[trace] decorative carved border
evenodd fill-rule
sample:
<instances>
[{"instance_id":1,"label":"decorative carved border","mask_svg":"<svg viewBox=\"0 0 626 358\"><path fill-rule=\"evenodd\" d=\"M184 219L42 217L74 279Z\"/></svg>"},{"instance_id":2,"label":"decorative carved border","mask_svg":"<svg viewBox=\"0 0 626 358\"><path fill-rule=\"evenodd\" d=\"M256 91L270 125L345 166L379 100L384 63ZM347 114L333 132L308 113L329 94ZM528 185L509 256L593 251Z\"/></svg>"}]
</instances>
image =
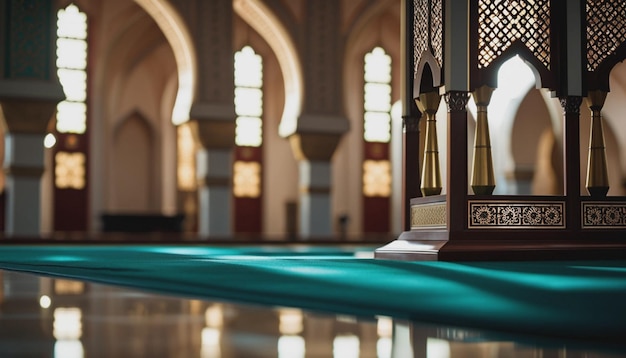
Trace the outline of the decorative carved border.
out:
<instances>
[{"instance_id":1,"label":"decorative carved border","mask_svg":"<svg viewBox=\"0 0 626 358\"><path fill-rule=\"evenodd\" d=\"M468 229L561 229L565 227L565 202L560 201L538 202L498 201L469 201Z\"/></svg>"},{"instance_id":2,"label":"decorative carved border","mask_svg":"<svg viewBox=\"0 0 626 358\"><path fill-rule=\"evenodd\" d=\"M626 202L613 202L609 203L605 202L583 202L581 210L582 218L582 229L626 229Z\"/></svg>"},{"instance_id":3,"label":"decorative carved border","mask_svg":"<svg viewBox=\"0 0 626 358\"><path fill-rule=\"evenodd\" d=\"M412 230L440 228L446 228L447 220L446 202L442 203L434 203L415 205L411 206L411 228Z\"/></svg>"}]
</instances>

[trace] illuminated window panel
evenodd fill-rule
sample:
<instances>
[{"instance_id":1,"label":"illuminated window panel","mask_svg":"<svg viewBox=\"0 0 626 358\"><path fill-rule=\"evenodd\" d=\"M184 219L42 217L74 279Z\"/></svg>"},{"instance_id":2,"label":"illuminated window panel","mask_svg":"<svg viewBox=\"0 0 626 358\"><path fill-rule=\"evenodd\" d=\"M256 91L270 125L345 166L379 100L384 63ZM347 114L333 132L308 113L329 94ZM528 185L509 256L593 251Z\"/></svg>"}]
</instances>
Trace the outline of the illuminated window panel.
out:
<instances>
[{"instance_id":1,"label":"illuminated window panel","mask_svg":"<svg viewBox=\"0 0 626 358\"><path fill-rule=\"evenodd\" d=\"M381 142L386 143L390 141L391 137L391 130L390 115L389 113L371 112L366 112L364 118L365 116L364 129L364 137L366 141L371 142Z\"/></svg>"},{"instance_id":2,"label":"illuminated window panel","mask_svg":"<svg viewBox=\"0 0 626 358\"><path fill-rule=\"evenodd\" d=\"M191 128L186 124L178 126L178 138L177 142L178 146L178 163L177 174L178 188L182 190L186 190L190 191L195 189L196 185L195 176L196 176L195 159L195 153L196 149Z\"/></svg>"},{"instance_id":3,"label":"illuminated window panel","mask_svg":"<svg viewBox=\"0 0 626 358\"><path fill-rule=\"evenodd\" d=\"M239 87L235 89L235 109L238 116L255 116L260 117L262 114L262 91L258 88L253 88Z\"/></svg>"},{"instance_id":4,"label":"illuminated window panel","mask_svg":"<svg viewBox=\"0 0 626 358\"><path fill-rule=\"evenodd\" d=\"M55 184L58 189L84 189L85 185L85 157L84 153L57 152L55 156Z\"/></svg>"},{"instance_id":5,"label":"illuminated window panel","mask_svg":"<svg viewBox=\"0 0 626 358\"><path fill-rule=\"evenodd\" d=\"M263 96L262 87L263 83L262 72L262 58L254 52L251 47L247 46L235 54L235 94L234 98L235 106L235 112L238 117L236 121L236 136L235 141L238 146L260 147L262 143L263 131L262 127L263 101Z\"/></svg>"},{"instance_id":6,"label":"illuminated window panel","mask_svg":"<svg viewBox=\"0 0 626 358\"><path fill-rule=\"evenodd\" d=\"M61 68L86 69L87 45L84 40L65 38L57 38L57 67Z\"/></svg>"},{"instance_id":7,"label":"illuminated window panel","mask_svg":"<svg viewBox=\"0 0 626 358\"><path fill-rule=\"evenodd\" d=\"M365 55L365 81L370 82L387 83L391 82L391 57L385 53L383 49L379 47L376 47L369 53Z\"/></svg>"},{"instance_id":8,"label":"illuminated window panel","mask_svg":"<svg viewBox=\"0 0 626 358\"><path fill-rule=\"evenodd\" d=\"M371 83L366 83L364 88L365 92L365 111L372 111L389 112L391 109L391 86L387 84Z\"/></svg>"},{"instance_id":9,"label":"illuminated window panel","mask_svg":"<svg viewBox=\"0 0 626 358\"><path fill-rule=\"evenodd\" d=\"M85 70L87 66L87 17L74 5L70 5L64 9L59 10L57 14L57 46L56 50L57 58L56 62L58 69L57 74L67 99L59 103L57 117L57 131L63 133L74 133L81 134L86 131L86 108L85 103L87 95L87 75Z\"/></svg>"},{"instance_id":10,"label":"illuminated window panel","mask_svg":"<svg viewBox=\"0 0 626 358\"><path fill-rule=\"evenodd\" d=\"M240 51L235 54L235 86L254 87L261 88L263 83L262 76L263 69L261 56L257 55L250 46L246 46Z\"/></svg>"},{"instance_id":11,"label":"illuminated window panel","mask_svg":"<svg viewBox=\"0 0 626 358\"><path fill-rule=\"evenodd\" d=\"M58 132L65 133L76 133L81 134L86 131L86 107L85 103L77 102L61 101L57 107L57 122L56 127Z\"/></svg>"},{"instance_id":12,"label":"illuminated window panel","mask_svg":"<svg viewBox=\"0 0 626 358\"><path fill-rule=\"evenodd\" d=\"M234 163L233 184L233 192L236 197L245 198L243 197L252 198L259 198L261 191L261 180L260 176L261 172L261 165L257 162L251 162L237 161Z\"/></svg>"},{"instance_id":13,"label":"illuminated window panel","mask_svg":"<svg viewBox=\"0 0 626 358\"><path fill-rule=\"evenodd\" d=\"M235 141L238 146L248 146L257 147L262 144L262 120L257 117L238 117L236 120L236 124Z\"/></svg>"},{"instance_id":14,"label":"illuminated window panel","mask_svg":"<svg viewBox=\"0 0 626 358\"><path fill-rule=\"evenodd\" d=\"M82 39L86 39L87 35L87 19L86 14L82 13L75 5L70 5L58 11L57 29L57 36L60 37Z\"/></svg>"},{"instance_id":15,"label":"illuminated window panel","mask_svg":"<svg viewBox=\"0 0 626 358\"><path fill-rule=\"evenodd\" d=\"M390 114L391 108L391 58L381 47L376 47L369 53L365 55L364 78L364 139L368 142L379 142L388 143L391 139L391 118Z\"/></svg>"},{"instance_id":16,"label":"illuminated window panel","mask_svg":"<svg viewBox=\"0 0 626 358\"><path fill-rule=\"evenodd\" d=\"M59 80L62 86L67 100L77 102L84 102L86 99L86 75L85 71L81 70L65 69L60 69L57 71Z\"/></svg>"},{"instance_id":17,"label":"illuminated window panel","mask_svg":"<svg viewBox=\"0 0 626 358\"><path fill-rule=\"evenodd\" d=\"M368 197L389 197L391 193L391 166L389 160L365 160L363 164L363 194Z\"/></svg>"}]
</instances>

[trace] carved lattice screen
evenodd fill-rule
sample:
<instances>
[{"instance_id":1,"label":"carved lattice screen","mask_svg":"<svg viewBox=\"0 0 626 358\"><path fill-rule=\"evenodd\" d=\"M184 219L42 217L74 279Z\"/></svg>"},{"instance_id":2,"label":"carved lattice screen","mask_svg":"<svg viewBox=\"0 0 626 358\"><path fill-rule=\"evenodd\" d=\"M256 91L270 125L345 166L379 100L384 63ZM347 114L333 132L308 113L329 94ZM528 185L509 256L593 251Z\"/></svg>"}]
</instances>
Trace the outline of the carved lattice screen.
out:
<instances>
[{"instance_id":1,"label":"carved lattice screen","mask_svg":"<svg viewBox=\"0 0 626 358\"><path fill-rule=\"evenodd\" d=\"M417 71L417 67L421 57L422 53L428 49L428 0L414 0L414 29L413 34L414 42L413 40L414 48L414 59L415 71Z\"/></svg>"},{"instance_id":2,"label":"carved lattice screen","mask_svg":"<svg viewBox=\"0 0 626 358\"><path fill-rule=\"evenodd\" d=\"M516 40L523 42L536 57L549 69L550 65L550 0L517 1L513 0L478 0L478 68L485 68Z\"/></svg>"},{"instance_id":3,"label":"carved lattice screen","mask_svg":"<svg viewBox=\"0 0 626 358\"><path fill-rule=\"evenodd\" d=\"M414 29L413 34L415 70L419 62L424 51L431 51L441 68L443 65L443 7L442 0L414 0Z\"/></svg>"},{"instance_id":4,"label":"carved lattice screen","mask_svg":"<svg viewBox=\"0 0 626 358\"><path fill-rule=\"evenodd\" d=\"M586 2L587 26L587 69L592 72L596 70L601 63L605 60L607 56L613 53L620 44L626 41L626 2L623 0L590 0Z\"/></svg>"}]
</instances>

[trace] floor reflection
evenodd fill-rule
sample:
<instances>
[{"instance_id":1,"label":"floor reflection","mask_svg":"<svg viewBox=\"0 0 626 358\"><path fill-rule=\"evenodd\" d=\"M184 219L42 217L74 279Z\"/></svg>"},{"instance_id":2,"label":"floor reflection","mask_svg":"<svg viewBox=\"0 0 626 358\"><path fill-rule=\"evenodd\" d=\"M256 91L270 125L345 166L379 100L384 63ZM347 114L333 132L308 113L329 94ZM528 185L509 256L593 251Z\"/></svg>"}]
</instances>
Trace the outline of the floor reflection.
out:
<instances>
[{"instance_id":1,"label":"floor reflection","mask_svg":"<svg viewBox=\"0 0 626 358\"><path fill-rule=\"evenodd\" d=\"M315 314L292 308L271 308L157 295L124 288L0 271L0 357L53 357L72 358L95 357L189 357L212 358L245 357L281 357L298 358L321 357L345 358L370 357L390 358L411 357L429 358L472 357L618 357L620 353L577 349L563 346L542 346L505 340L487 341L482 334L465 330L423 325L393 320L387 317L356 318L349 316Z\"/></svg>"}]
</instances>

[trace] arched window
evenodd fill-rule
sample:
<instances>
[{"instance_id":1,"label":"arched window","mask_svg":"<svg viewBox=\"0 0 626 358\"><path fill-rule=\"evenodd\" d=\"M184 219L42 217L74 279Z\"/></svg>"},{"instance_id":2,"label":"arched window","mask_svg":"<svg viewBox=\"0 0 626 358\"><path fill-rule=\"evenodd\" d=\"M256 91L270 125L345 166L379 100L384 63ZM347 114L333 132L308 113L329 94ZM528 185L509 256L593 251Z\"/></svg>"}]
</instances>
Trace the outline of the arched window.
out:
<instances>
[{"instance_id":1,"label":"arched window","mask_svg":"<svg viewBox=\"0 0 626 358\"><path fill-rule=\"evenodd\" d=\"M376 47L364 56L364 121L363 125L364 143L363 182L363 233L387 233L390 229L391 164L389 158L390 154L391 126L391 57L380 47Z\"/></svg>"},{"instance_id":2,"label":"arched window","mask_svg":"<svg viewBox=\"0 0 626 358\"><path fill-rule=\"evenodd\" d=\"M58 77L65 93L66 99L58 104L56 129L60 133L72 133L83 134L86 130L86 120L87 114L86 110L87 76L86 70L87 66L87 17L74 5L70 5L64 9L58 10L57 31L57 59Z\"/></svg>"},{"instance_id":3,"label":"arched window","mask_svg":"<svg viewBox=\"0 0 626 358\"><path fill-rule=\"evenodd\" d=\"M391 126L391 59L381 47L377 47L365 55L364 78L365 83L364 88L364 138L366 142L372 142L389 143L391 138L390 130Z\"/></svg>"},{"instance_id":4,"label":"arched window","mask_svg":"<svg viewBox=\"0 0 626 358\"><path fill-rule=\"evenodd\" d=\"M235 207L234 224L236 233L261 233L262 229L261 203L262 185L262 179L263 107L263 62L261 56L255 53L252 47L246 46L235 54L234 62L235 78L235 96L236 128L235 139L236 145L233 172L233 192L235 199Z\"/></svg>"},{"instance_id":5,"label":"arched window","mask_svg":"<svg viewBox=\"0 0 626 358\"><path fill-rule=\"evenodd\" d=\"M87 181L86 176L88 140L87 134L87 50L88 46L87 37L87 17L75 4L71 4L57 12L57 41L56 56L57 74L65 95L66 99L58 104L57 109L55 130L46 137L44 145L49 148L53 148L54 158L54 230L85 230L87 223L87 198L86 191Z\"/></svg>"}]
</instances>

